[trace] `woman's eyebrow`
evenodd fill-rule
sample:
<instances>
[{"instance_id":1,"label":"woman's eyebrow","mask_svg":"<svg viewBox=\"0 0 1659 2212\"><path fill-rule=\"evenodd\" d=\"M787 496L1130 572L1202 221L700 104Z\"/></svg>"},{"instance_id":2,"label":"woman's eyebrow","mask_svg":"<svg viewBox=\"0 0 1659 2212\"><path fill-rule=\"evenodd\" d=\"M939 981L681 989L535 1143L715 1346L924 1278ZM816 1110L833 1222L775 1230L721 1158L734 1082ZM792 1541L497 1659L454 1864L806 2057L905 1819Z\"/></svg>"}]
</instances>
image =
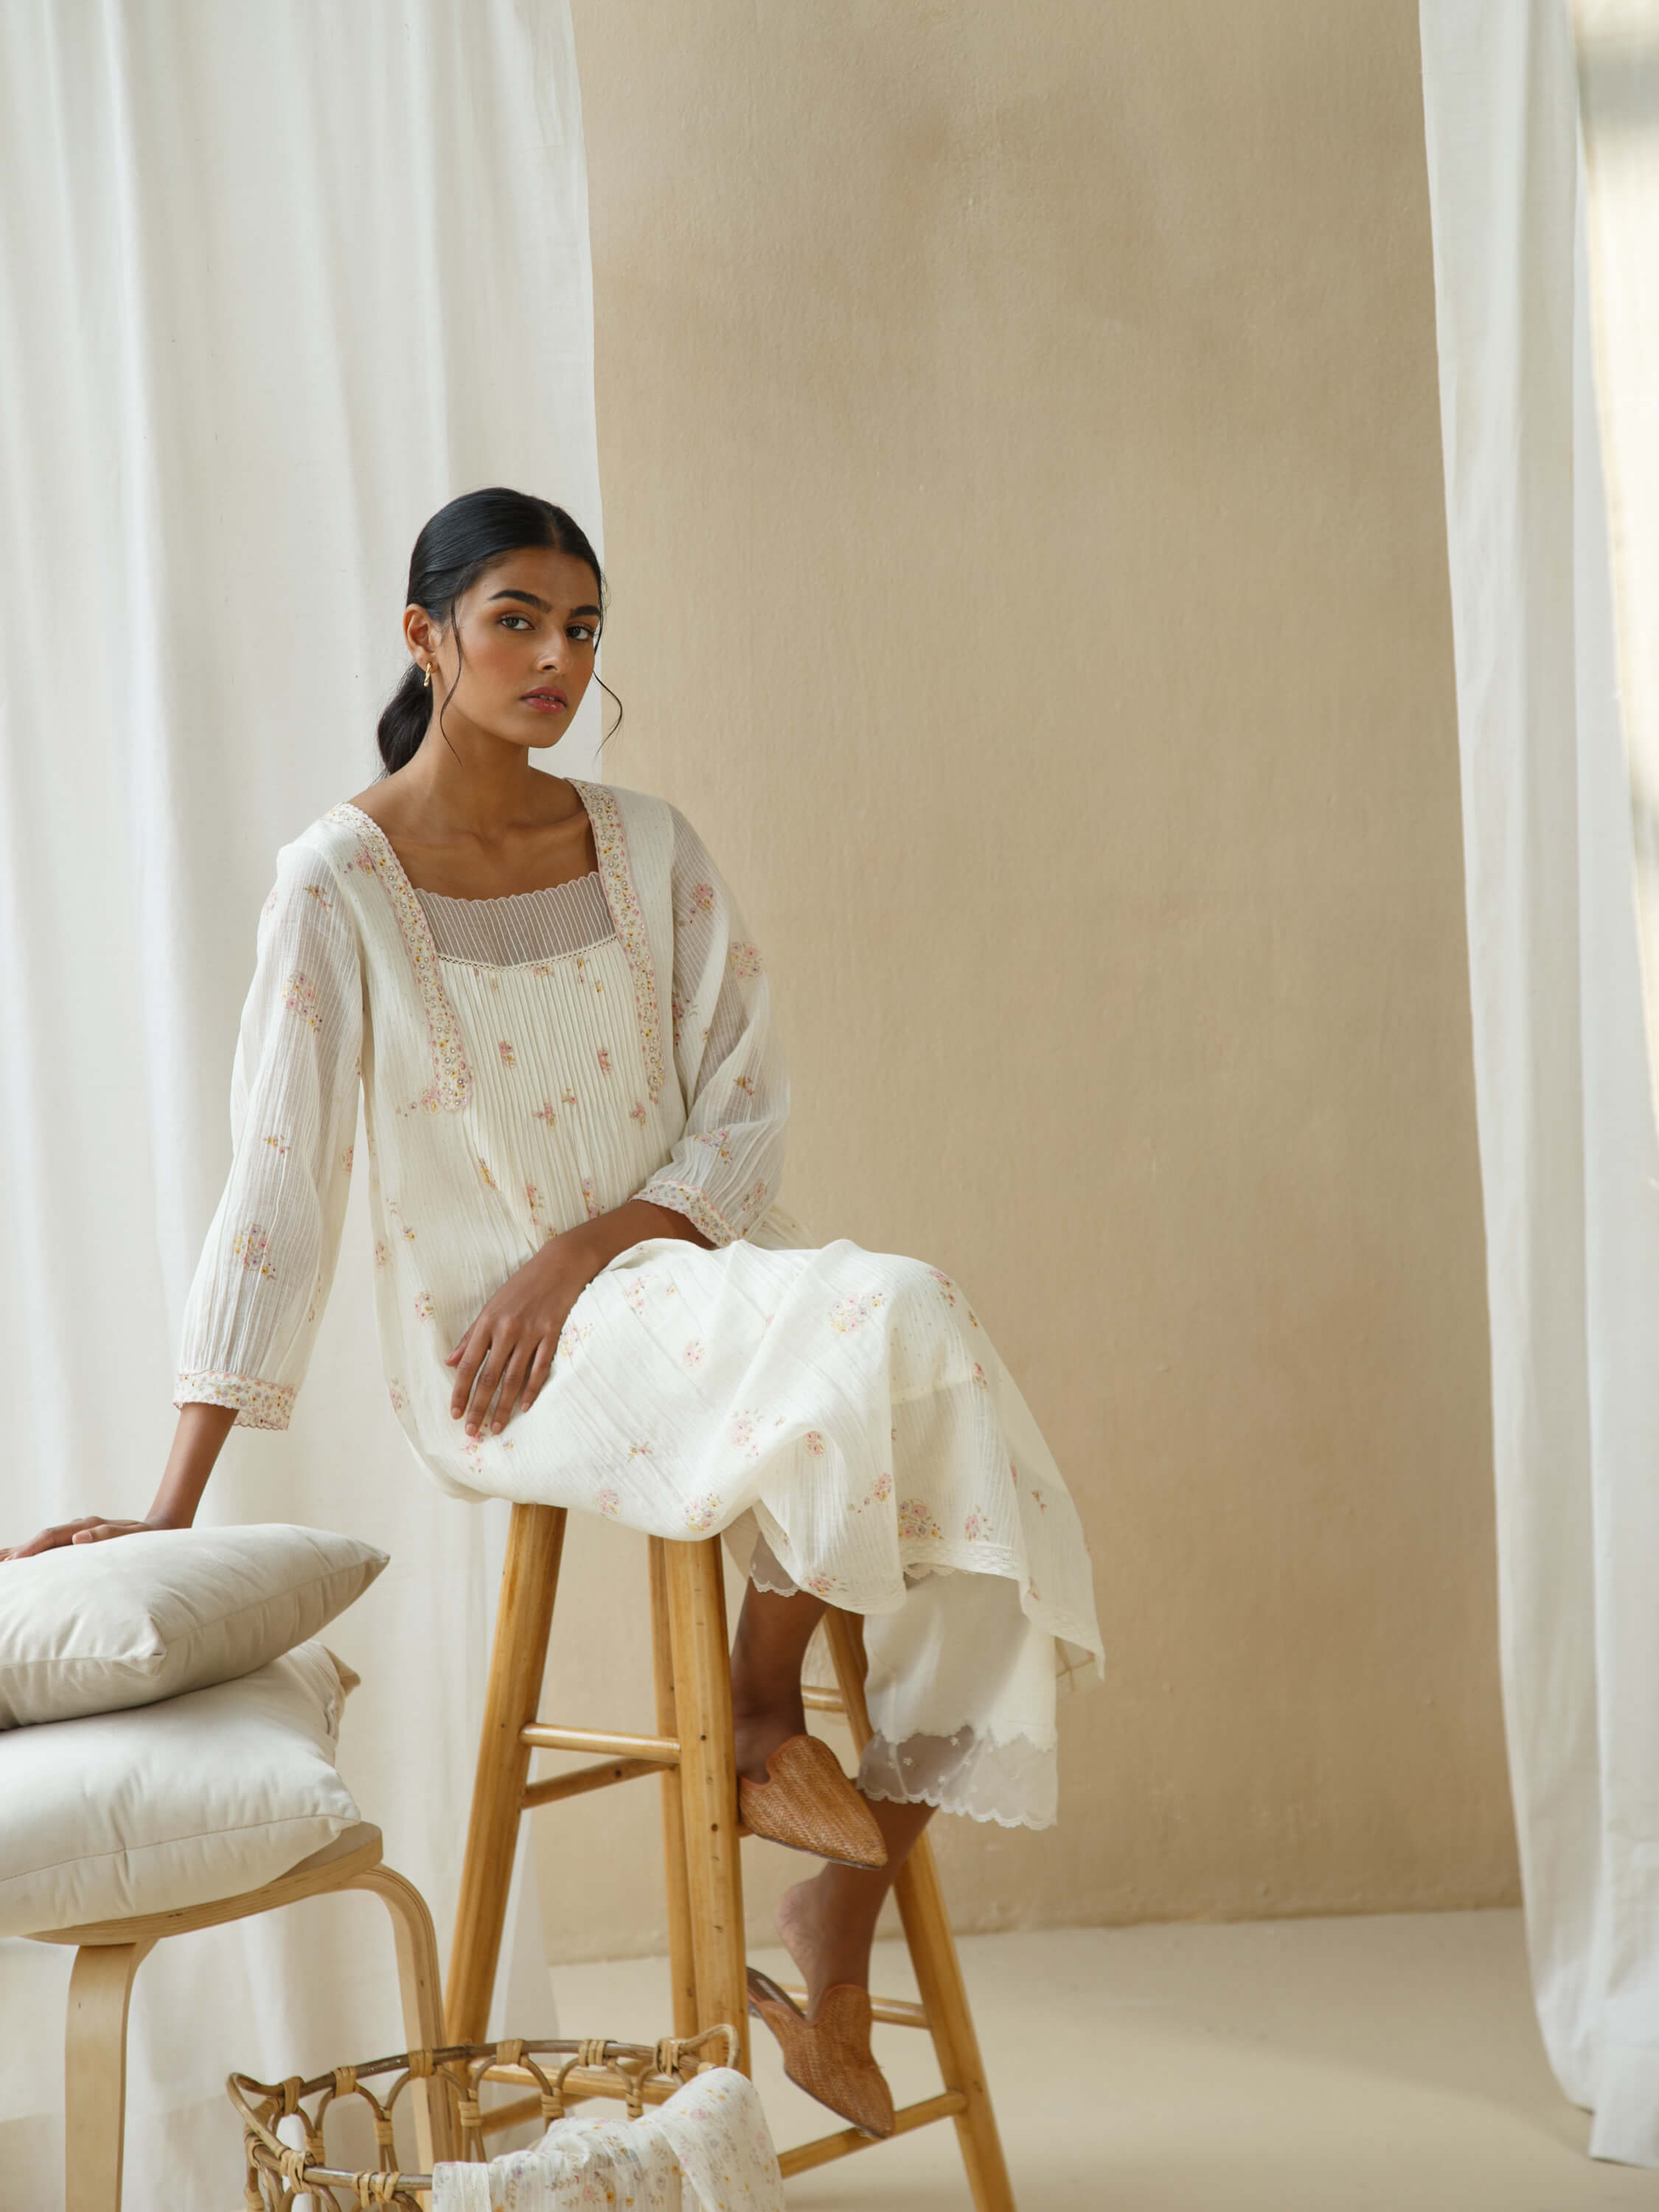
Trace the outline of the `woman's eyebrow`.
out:
<instances>
[{"instance_id":1,"label":"woman's eyebrow","mask_svg":"<svg viewBox=\"0 0 1659 2212\"><path fill-rule=\"evenodd\" d=\"M491 595L489 603L503 599L519 599L544 612L552 611L550 604L538 597L527 592L508 587ZM581 617L599 617L601 611L598 605L585 605L570 609L568 618Z\"/></svg>"}]
</instances>

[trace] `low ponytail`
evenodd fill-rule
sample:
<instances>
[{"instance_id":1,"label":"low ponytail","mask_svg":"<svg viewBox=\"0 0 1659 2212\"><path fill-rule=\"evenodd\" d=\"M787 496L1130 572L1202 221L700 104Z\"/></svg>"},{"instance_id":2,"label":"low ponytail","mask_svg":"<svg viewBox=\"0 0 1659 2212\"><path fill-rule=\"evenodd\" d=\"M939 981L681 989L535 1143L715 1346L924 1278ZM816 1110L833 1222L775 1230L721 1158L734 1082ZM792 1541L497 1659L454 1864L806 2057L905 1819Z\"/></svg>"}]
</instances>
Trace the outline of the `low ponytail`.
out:
<instances>
[{"instance_id":1,"label":"low ponytail","mask_svg":"<svg viewBox=\"0 0 1659 2212\"><path fill-rule=\"evenodd\" d=\"M448 623L456 603L491 563L509 553L543 546L580 560L593 572L602 628L606 594L604 575L588 538L568 513L545 500L495 486L459 495L429 519L416 541L410 566L405 605L421 606L435 623ZM380 716L376 735L385 774L392 774L413 758L430 726L436 687L428 688L422 669L411 660Z\"/></svg>"},{"instance_id":2,"label":"low ponytail","mask_svg":"<svg viewBox=\"0 0 1659 2212\"><path fill-rule=\"evenodd\" d=\"M379 718L377 734L380 752L387 774L404 767L414 756L422 743L429 720L432 692L419 666L412 660Z\"/></svg>"}]
</instances>

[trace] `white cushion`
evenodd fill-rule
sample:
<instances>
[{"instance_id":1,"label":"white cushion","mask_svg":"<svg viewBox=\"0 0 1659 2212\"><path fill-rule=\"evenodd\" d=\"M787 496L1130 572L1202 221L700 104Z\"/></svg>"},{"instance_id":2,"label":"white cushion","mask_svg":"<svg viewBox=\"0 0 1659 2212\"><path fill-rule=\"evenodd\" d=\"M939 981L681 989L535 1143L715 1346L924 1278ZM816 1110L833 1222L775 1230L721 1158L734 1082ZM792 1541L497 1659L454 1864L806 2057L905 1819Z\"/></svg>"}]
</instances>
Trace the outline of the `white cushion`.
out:
<instances>
[{"instance_id":1,"label":"white cushion","mask_svg":"<svg viewBox=\"0 0 1659 2212\"><path fill-rule=\"evenodd\" d=\"M333 1660L321 1643L310 1642L240 1678L137 1709L15 1729L0 1740L0 1936L29 1934L216 1900L263 1885L328 1844L362 1817L334 1763L343 1689Z\"/></svg>"},{"instance_id":2,"label":"white cushion","mask_svg":"<svg viewBox=\"0 0 1659 2212\"><path fill-rule=\"evenodd\" d=\"M314 1635L365 1589L388 1562L386 1552L333 1532L283 1524L150 1531L0 1562L0 1729L135 1707L247 1674Z\"/></svg>"}]
</instances>

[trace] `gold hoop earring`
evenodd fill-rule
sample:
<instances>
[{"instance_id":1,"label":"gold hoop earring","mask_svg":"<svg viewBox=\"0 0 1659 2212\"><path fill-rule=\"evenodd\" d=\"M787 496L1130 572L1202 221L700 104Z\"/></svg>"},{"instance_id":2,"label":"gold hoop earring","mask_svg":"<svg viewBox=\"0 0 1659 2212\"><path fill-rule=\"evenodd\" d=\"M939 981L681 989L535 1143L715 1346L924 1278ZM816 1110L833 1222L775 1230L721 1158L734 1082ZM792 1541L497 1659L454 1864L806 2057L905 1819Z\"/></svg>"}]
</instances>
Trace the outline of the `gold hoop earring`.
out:
<instances>
[{"instance_id":1,"label":"gold hoop earring","mask_svg":"<svg viewBox=\"0 0 1659 2212\"><path fill-rule=\"evenodd\" d=\"M423 688L430 689L432 671L430 664L427 664Z\"/></svg>"}]
</instances>

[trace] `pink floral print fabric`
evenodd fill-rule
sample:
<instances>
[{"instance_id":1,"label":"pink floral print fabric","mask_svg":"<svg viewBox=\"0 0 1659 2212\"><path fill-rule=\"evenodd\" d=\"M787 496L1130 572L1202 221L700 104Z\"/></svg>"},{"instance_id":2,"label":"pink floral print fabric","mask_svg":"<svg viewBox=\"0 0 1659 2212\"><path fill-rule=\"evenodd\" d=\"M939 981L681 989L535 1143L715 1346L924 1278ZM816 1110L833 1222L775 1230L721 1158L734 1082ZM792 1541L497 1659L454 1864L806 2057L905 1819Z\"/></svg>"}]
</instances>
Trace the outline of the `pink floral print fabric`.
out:
<instances>
[{"instance_id":1,"label":"pink floral print fabric","mask_svg":"<svg viewBox=\"0 0 1659 2212\"><path fill-rule=\"evenodd\" d=\"M876 1794L923 1796L981 1817L1042 1826L1053 1816L1056 1688L1100 1665L1090 1565L1074 1508L1044 1440L962 1287L934 1264L837 1240L818 1246L776 1204L789 1097L763 958L708 849L678 811L640 794L579 784L595 829L599 879L498 900L433 902L407 882L392 847L359 808L337 805L278 855L233 1071L233 1161L187 1301L174 1401L231 1406L244 1425L285 1427L306 1371L337 1258L360 1091L367 1127L374 1304L390 1408L422 1469L450 1493L561 1504L681 1541L721 1534L744 1563L758 1542L781 1577L866 1616L872 1718L895 1762ZM638 1195L686 1217L708 1243L652 1237L615 1259L575 1300L535 1405L474 1438L451 1416L448 1355L494 1292L551 1238ZM906 1770L913 1737L955 1746ZM904 1640L927 1623L928 1650Z\"/></svg>"},{"instance_id":2,"label":"pink floral print fabric","mask_svg":"<svg viewBox=\"0 0 1659 2212\"><path fill-rule=\"evenodd\" d=\"M701 2073L637 2120L570 2115L552 2124L540 2142L481 2164L440 2161L434 2170L433 2212L784 2212L785 2199L778 2160L757 2093L744 2075L724 2067Z\"/></svg>"}]
</instances>

